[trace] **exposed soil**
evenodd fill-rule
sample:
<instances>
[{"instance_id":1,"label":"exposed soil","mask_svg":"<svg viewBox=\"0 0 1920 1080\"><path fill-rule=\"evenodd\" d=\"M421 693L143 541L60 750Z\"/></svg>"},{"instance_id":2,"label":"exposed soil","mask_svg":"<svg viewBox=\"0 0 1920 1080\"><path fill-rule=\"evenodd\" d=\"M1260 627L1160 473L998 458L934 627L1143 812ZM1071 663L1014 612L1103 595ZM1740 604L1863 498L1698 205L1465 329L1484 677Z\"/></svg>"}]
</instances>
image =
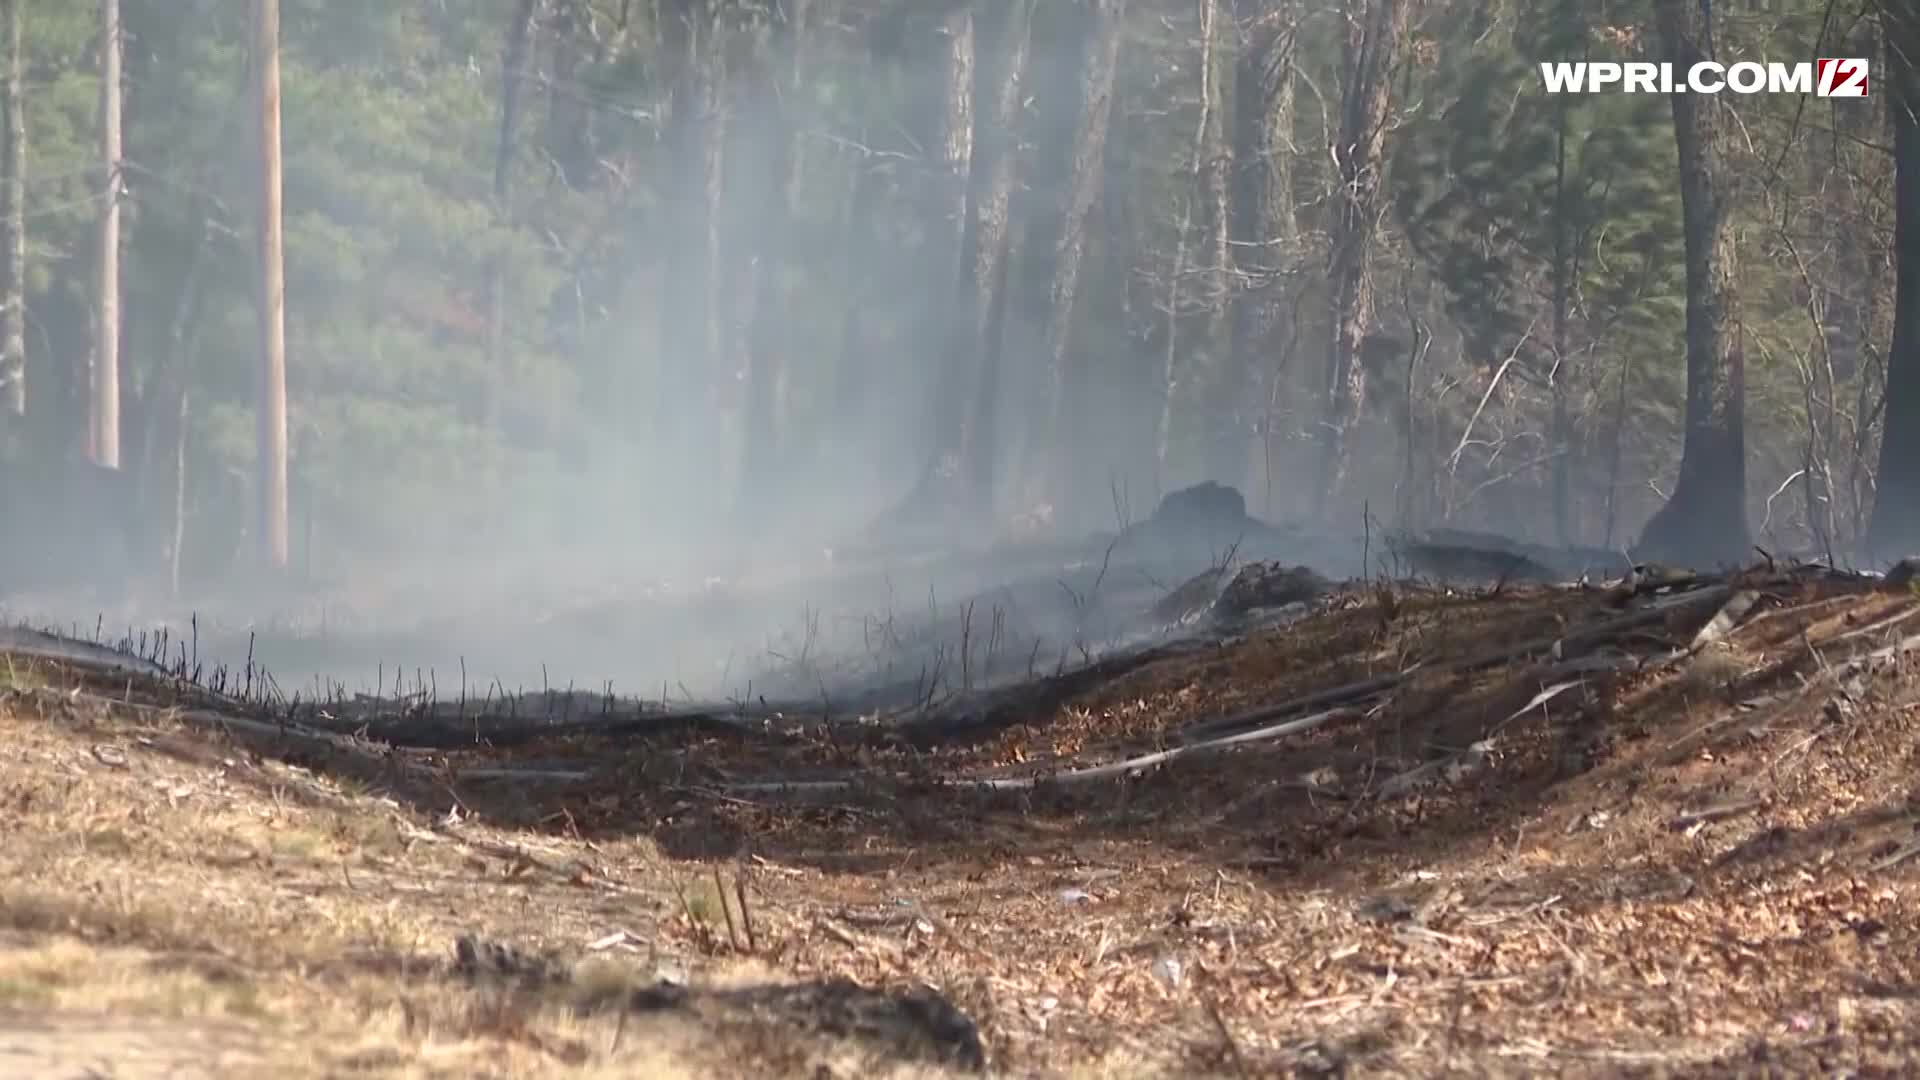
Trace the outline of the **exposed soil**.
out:
<instances>
[{"instance_id":1,"label":"exposed soil","mask_svg":"<svg viewBox=\"0 0 1920 1080\"><path fill-rule=\"evenodd\" d=\"M277 737L257 710L169 682L42 660L9 663L0 717L0 1073L121 1075L942 1075L978 1064L1007 1075L1910 1073L1920 1057L1920 678L1906 638L1920 631L1920 599L1861 580L1809 573L1752 576L1693 599L1630 590L1507 588L1488 596L1400 586L1348 587L1302 621L1033 692L969 736L918 749L871 724L762 719L727 727L431 750ZM1047 776L1306 717L1305 728L1090 780ZM1307 695L1369 680L1382 689L1317 705Z\"/></svg>"}]
</instances>

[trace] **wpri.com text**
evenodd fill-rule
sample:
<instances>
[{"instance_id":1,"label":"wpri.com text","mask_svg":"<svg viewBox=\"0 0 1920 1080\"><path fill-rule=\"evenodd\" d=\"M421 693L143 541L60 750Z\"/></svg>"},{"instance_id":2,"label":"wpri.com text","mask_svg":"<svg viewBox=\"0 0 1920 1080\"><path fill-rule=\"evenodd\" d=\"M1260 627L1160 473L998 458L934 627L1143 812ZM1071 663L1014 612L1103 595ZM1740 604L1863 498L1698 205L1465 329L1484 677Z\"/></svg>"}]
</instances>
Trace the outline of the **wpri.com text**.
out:
<instances>
[{"instance_id":1,"label":"wpri.com text","mask_svg":"<svg viewBox=\"0 0 1920 1080\"><path fill-rule=\"evenodd\" d=\"M1689 93L1709 94L1812 93L1820 97L1867 97L1869 61L1862 58L1825 58L1810 62L1738 62L1728 65L1708 61L1686 66L1665 62L1542 62L1542 77L1548 94L1571 94L1614 92L1658 94Z\"/></svg>"}]
</instances>

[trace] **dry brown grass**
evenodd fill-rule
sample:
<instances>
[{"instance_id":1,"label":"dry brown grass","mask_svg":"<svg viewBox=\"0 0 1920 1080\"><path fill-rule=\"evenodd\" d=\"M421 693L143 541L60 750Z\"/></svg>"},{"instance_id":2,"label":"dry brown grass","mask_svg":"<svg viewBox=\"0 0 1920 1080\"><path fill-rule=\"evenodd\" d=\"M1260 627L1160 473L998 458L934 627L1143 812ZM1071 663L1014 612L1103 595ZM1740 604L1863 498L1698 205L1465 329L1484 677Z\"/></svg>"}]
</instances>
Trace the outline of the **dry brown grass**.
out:
<instances>
[{"instance_id":1,"label":"dry brown grass","mask_svg":"<svg viewBox=\"0 0 1920 1080\"><path fill-rule=\"evenodd\" d=\"M511 838L481 826L436 833L416 811L231 746L211 760L184 761L173 753L200 739L163 722L129 723L72 707L45 710L17 697L0 709L0 735L11 757L0 778L0 1073L50 1076L104 1061L116 1076L199 1074L237 1075L534 1076L716 1075L733 1073L755 1058L793 1064L839 1063L842 1074L866 1074L872 1062L858 1049L738 1026L720 1036L682 1018L626 1016L603 1004L652 981L659 966L697 967L686 956L613 953L593 959L568 986L536 990L499 980L476 984L448 977L448 949L455 936L473 931L528 947L573 950L615 928L662 939L662 955L708 928L661 925L684 916L668 870L645 840L594 846L593 858L635 885L587 885L541 873L499 851L557 852L569 845L544 838ZM706 984L736 983L757 973L733 963L697 973Z\"/></svg>"},{"instance_id":2,"label":"dry brown grass","mask_svg":"<svg viewBox=\"0 0 1920 1080\"><path fill-rule=\"evenodd\" d=\"M1836 687L1822 672L1885 635L1849 636L1909 609L1911 597L1785 594L1722 645L1661 673L1600 676L1516 717L1541 684L1526 664L1412 678L1375 715L1123 781L987 795L884 782L805 802L724 792L725 778L855 760L872 775L1014 769L1039 760L1100 758L1161 744L1179 724L1605 617L1599 597L1531 590L1488 599L1370 590L1293 629L1145 667L1040 711L985 741L917 757L909 750L689 737L529 749L603 764L591 785L522 787L458 780L459 767L514 763L498 751L425 755L445 782L384 782L377 757L355 770L307 771L227 736L181 727L161 711L66 698L71 672L18 673L0 712L0 1059L73 1065L104 1057L132 1076L172 1058L216 1075L814 1075L933 1075L884 1044L784 1019L761 998L727 998L665 1017L624 1011L625 991L670 968L714 988L759 988L846 976L868 985L927 982L974 1016L1000 1071L1080 1076L1318 1073L1434 1075L1911 1071L1920 1053L1920 858L1893 860L1920 831L1920 684L1909 660ZM572 959L617 929L629 944L592 955L568 985L539 988L457 978L448 968L450 942L467 932ZM1431 781L1382 798L1383 784L1424 766ZM1694 631L1675 623L1629 645L1650 650Z\"/></svg>"}]
</instances>

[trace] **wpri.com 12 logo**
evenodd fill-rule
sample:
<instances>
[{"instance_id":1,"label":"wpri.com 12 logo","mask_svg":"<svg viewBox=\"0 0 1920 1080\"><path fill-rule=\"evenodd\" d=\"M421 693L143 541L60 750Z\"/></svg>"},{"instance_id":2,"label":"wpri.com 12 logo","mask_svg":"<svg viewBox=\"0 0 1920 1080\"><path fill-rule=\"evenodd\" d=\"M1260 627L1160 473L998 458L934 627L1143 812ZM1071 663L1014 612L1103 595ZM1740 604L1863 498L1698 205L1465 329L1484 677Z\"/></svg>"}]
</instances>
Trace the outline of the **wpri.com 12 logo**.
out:
<instances>
[{"instance_id":1,"label":"wpri.com 12 logo","mask_svg":"<svg viewBox=\"0 0 1920 1080\"><path fill-rule=\"evenodd\" d=\"M1821 58L1816 63L1817 76L1815 93L1820 97L1851 97L1864 98L1868 96L1869 77L1868 60L1859 58L1849 59Z\"/></svg>"},{"instance_id":2,"label":"wpri.com 12 logo","mask_svg":"<svg viewBox=\"0 0 1920 1080\"><path fill-rule=\"evenodd\" d=\"M1866 98L1869 86L1869 60L1862 58L1823 58L1813 62L1745 61L1728 64L1706 61L1683 67L1669 62L1543 62L1540 66L1545 91L1552 94L1614 92L1670 95L1677 93L1716 94L1727 92L1742 95L1766 93L1811 94L1825 98Z\"/></svg>"}]
</instances>

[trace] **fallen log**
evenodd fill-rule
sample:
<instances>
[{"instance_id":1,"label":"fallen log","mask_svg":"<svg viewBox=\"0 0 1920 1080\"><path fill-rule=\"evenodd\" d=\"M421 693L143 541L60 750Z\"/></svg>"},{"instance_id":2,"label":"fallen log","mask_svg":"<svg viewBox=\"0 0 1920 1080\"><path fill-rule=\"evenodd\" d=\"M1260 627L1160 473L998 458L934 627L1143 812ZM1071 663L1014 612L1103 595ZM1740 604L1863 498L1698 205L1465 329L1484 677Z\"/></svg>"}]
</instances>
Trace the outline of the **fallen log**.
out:
<instances>
[{"instance_id":1,"label":"fallen log","mask_svg":"<svg viewBox=\"0 0 1920 1080\"><path fill-rule=\"evenodd\" d=\"M1237 734L1103 764L1033 776L957 778L934 780L935 787L957 790L986 791L1030 790L1049 785L1067 785L1111 779L1185 758L1194 757L1253 742L1273 740L1307 732L1337 720L1363 718L1364 712L1342 707ZM735 793L790 794L805 793L841 793L874 783L873 779L854 779L791 781L747 781L716 785L719 790ZM909 778L897 776L883 779L904 782Z\"/></svg>"}]
</instances>

